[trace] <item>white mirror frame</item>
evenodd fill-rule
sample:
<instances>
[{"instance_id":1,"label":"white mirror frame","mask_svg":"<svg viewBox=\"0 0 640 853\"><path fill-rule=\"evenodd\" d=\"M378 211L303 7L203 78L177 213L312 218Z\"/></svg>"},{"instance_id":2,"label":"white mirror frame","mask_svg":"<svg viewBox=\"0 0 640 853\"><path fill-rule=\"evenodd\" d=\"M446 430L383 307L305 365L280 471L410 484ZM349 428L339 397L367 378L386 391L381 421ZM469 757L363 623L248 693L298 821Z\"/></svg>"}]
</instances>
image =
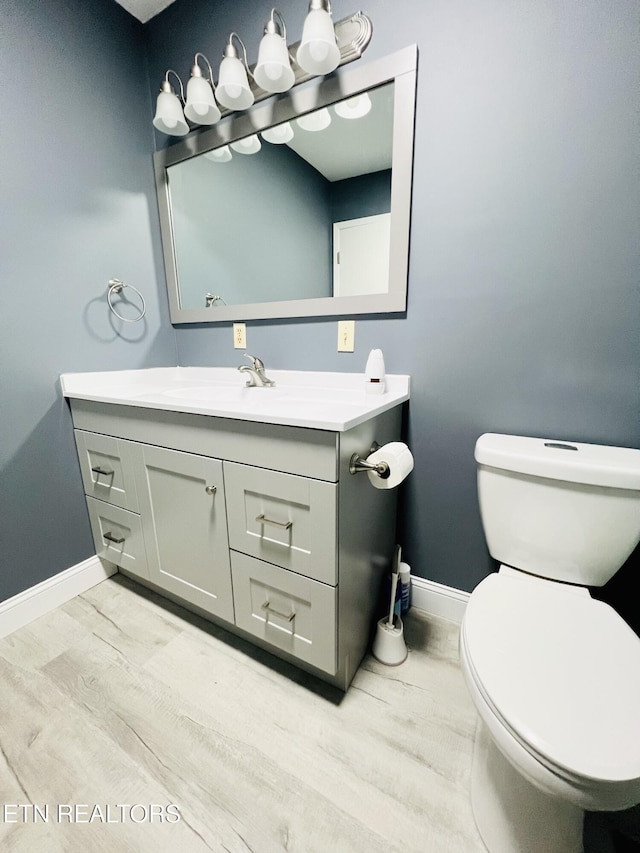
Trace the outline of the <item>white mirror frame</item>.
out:
<instances>
[{"instance_id":1,"label":"white mirror frame","mask_svg":"<svg viewBox=\"0 0 640 853\"><path fill-rule=\"evenodd\" d=\"M194 134L154 155L154 162L163 251L171 320L172 324L223 322L246 320L398 313L406 310L411 202L417 63L417 46L413 45L396 53L362 66L351 65L342 68L327 78L315 78L282 96L271 98L238 115L231 115L211 128ZM181 307L174 245L167 170L170 166L308 112L390 82L394 83L393 145L392 154L390 261L388 293L339 297L331 296L283 301L224 305L187 309Z\"/></svg>"}]
</instances>

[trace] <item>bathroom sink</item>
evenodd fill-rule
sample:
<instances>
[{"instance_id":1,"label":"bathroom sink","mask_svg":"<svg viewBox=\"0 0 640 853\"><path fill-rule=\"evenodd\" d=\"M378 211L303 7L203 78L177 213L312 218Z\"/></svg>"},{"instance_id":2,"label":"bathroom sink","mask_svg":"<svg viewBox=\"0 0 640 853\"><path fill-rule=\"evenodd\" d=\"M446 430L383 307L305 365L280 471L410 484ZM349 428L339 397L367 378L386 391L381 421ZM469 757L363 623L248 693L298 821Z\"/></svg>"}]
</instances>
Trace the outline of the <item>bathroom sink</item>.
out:
<instances>
[{"instance_id":1,"label":"bathroom sink","mask_svg":"<svg viewBox=\"0 0 640 853\"><path fill-rule=\"evenodd\" d=\"M278 424L342 431L350 428L409 399L409 376L388 375L385 394L366 395L363 374L355 374L303 371L267 370L267 374L276 384L272 387L246 387L244 377L234 368L175 367L89 373L63 374L60 381L65 397L140 407Z\"/></svg>"},{"instance_id":2,"label":"bathroom sink","mask_svg":"<svg viewBox=\"0 0 640 853\"><path fill-rule=\"evenodd\" d=\"M233 386L218 384L187 386L175 388L169 388L160 392L163 396L179 400L206 401L213 404L230 403L239 403L261 407L285 403L292 405L313 405L324 404L328 405L338 402L342 405L357 406L361 403L354 399L353 390L328 388L279 385L267 387L239 385ZM146 392L139 397L155 396L156 392Z\"/></svg>"},{"instance_id":3,"label":"bathroom sink","mask_svg":"<svg viewBox=\"0 0 640 853\"><path fill-rule=\"evenodd\" d=\"M198 386L190 386L175 388L171 388L159 392L164 396L171 398L188 400L193 399L208 400L212 402L220 402L239 401L246 397L247 388L219 385L203 385Z\"/></svg>"}]
</instances>

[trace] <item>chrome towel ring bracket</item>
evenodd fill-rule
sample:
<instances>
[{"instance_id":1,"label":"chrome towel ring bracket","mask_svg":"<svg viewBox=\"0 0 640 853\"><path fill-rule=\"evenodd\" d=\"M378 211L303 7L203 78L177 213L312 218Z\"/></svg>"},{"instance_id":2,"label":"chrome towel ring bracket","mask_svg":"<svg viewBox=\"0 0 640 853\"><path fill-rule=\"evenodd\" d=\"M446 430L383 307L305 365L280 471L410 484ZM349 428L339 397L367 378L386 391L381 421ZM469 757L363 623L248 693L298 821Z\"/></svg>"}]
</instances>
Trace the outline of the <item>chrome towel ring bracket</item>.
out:
<instances>
[{"instance_id":1,"label":"chrome towel ring bracket","mask_svg":"<svg viewBox=\"0 0 640 853\"><path fill-rule=\"evenodd\" d=\"M116 317L124 322L132 323L140 321L145 316L146 310L146 302L141 292L135 287L117 279L112 279L107 282L109 286L107 296L107 300L109 308ZM141 304L138 315L132 318L128 318L123 316L117 311L112 302L113 296L122 293L124 288L129 288L137 294L140 300Z\"/></svg>"}]
</instances>

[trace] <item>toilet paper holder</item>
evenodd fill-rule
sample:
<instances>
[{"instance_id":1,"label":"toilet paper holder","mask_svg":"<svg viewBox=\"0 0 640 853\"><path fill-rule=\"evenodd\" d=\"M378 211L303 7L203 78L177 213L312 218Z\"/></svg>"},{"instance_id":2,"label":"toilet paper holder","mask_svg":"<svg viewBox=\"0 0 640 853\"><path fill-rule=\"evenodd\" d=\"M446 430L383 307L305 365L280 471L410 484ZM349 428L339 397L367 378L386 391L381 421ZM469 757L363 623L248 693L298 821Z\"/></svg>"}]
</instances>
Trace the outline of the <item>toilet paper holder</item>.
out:
<instances>
[{"instance_id":1,"label":"toilet paper holder","mask_svg":"<svg viewBox=\"0 0 640 853\"><path fill-rule=\"evenodd\" d=\"M379 476L383 479L387 479L390 474L389 465L385 462L380 462L376 464L367 462L366 458L357 453L353 453L350 459L349 466L349 473L353 475L357 473L374 471ZM369 451L369 456L379 449L380 445L374 441Z\"/></svg>"}]
</instances>

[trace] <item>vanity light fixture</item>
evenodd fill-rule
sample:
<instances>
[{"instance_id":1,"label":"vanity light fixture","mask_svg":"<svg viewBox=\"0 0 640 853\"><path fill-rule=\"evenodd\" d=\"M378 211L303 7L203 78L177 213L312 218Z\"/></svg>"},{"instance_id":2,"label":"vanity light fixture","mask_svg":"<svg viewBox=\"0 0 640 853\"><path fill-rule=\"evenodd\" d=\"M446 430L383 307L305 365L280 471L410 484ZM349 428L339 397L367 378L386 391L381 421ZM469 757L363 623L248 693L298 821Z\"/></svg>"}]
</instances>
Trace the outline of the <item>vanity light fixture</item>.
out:
<instances>
[{"instance_id":1,"label":"vanity light fixture","mask_svg":"<svg viewBox=\"0 0 640 853\"><path fill-rule=\"evenodd\" d=\"M293 138L294 134L293 130L289 122L285 122L264 130L260 132L262 136L267 142L274 144L284 144L288 142Z\"/></svg>"},{"instance_id":2,"label":"vanity light fixture","mask_svg":"<svg viewBox=\"0 0 640 853\"><path fill-rule=\"evenodd\" d=\"M370 112L372 105L371 100L368 94L365 92L337 103L334 107L336 114L342 118L349 119L355 119L363 117Z\"/></svg>"},{"instance_id":3,"label":"vanity light fixture","mask_svg":"<svg viewBox=\"0 0 640 853\"><path fill-rule=\"evenodd\" d=\"M217 97L220 104L232 110L243 110L249 108L254 102L254 95L249 85L248 76L248 66L245 45L236 33L232 31L224 51L224 55L220 66L217 89ZM238 53L233 43L234 35L242 48L244 63L239 57Z\"/></svg>"},{"instance_id":4,"label":"vanity light fixture","mask_svg":"<svg viewBox=\"0 0 640 853\"><path fill-rule=\"evenodd\" d=\"M249 155L257 153L261 150L261 144L257 135L253 134L253 135L240 139L234 142L230 143L232 149L239 153Z\"/></svg>"},{"instance_id":5,"label":"vanity light fixture","mask_svg":"<svg viewBox=\"0 0 640 853\"><path fill-rule=\"evenodd\" d=\"M325 75L335 70L340 63L340 51L338 47L331 12L331 5L330 0L310 0L308 13L304 23L302 38L296 54L296 61L303 70L313 75Z\"/></svg>"},{"instance_id":6,"label":"vanity light fixture","mask_svg":"<svg viewBox=\"0 0 640 853\"><path fill-rule=\"evenodd\" d=\"M257 64L249 68L246 47L237 33L232 32L225 47L216 85L210 63L204 54L196 52L185 94L181 79L173 69L168 70L162 83L153 124L160 131L171 136L184 136L197 125L211 125L230 112L246 110L255 102L289 89L314 77L328 74L339 66L360 58L370 43L373 27L370 19L360 11L334 23L331 14L331 0L310 0L301 40L287 46L287 33L283 15L272 7L260 44ZM169 74L174 74L181 87L178 96L169 82Z\"/></svg>"},{"instance_id":7,"label":"vanity light fixture","mask_svg":"<svg viewBox=\"0 0 640 853\"><path fill-rule=\"evenodd\" d=\"M154 127L167 135L178 136L185 135L190 131L183 112L184 92L182 81L178 74L172 69L168 68L157 99L155 116L153 122ZM174 88L169 82L169 74L174 74L180 85L180 98L176 94Z\"/></svg>"},{"instance_id":8,"label":"vanity light fixture","mask_svg":"<svg viewBox=\"0 0 640 853\"><path fill-rule=\"evenodd\" d=\"M184 111L185 116L190 121L200 125L213 125L220 119L221 113L215 101L214 92L213 74L211 66L206 56L198 51L195 55L190 78L187 85L186 105ZM209 78L205 79L198 61L198 57L202 58L206 64L209 72Z\"/></svg>"},{"instance_id":9,"label":"vanity light fixture","mask_svg":"<svg viewBox=\"0 0 640 853\"><path fill-rule=\"evenodd\" d=\"M263 37L260 43L257 64L253 73L256 83L264 90L270 93L280 93L286 91L292 87L296 78L291 67L286 38L286 28L283 17L275 7L271 12L270 18L265 27Z\"/></svg>"},{"instance_id":10,"label":"vanity light fixture","mask_svg":"<svg viewBox=\"0 0 640 853\"><path fill-rule=\"evenodd\" d=\"M331 124L331 117L328 108L324 107L306 115L300 116L296 121L299 127L304 130L314 132L326 129Z\"/></svg>"}]
</instances>

